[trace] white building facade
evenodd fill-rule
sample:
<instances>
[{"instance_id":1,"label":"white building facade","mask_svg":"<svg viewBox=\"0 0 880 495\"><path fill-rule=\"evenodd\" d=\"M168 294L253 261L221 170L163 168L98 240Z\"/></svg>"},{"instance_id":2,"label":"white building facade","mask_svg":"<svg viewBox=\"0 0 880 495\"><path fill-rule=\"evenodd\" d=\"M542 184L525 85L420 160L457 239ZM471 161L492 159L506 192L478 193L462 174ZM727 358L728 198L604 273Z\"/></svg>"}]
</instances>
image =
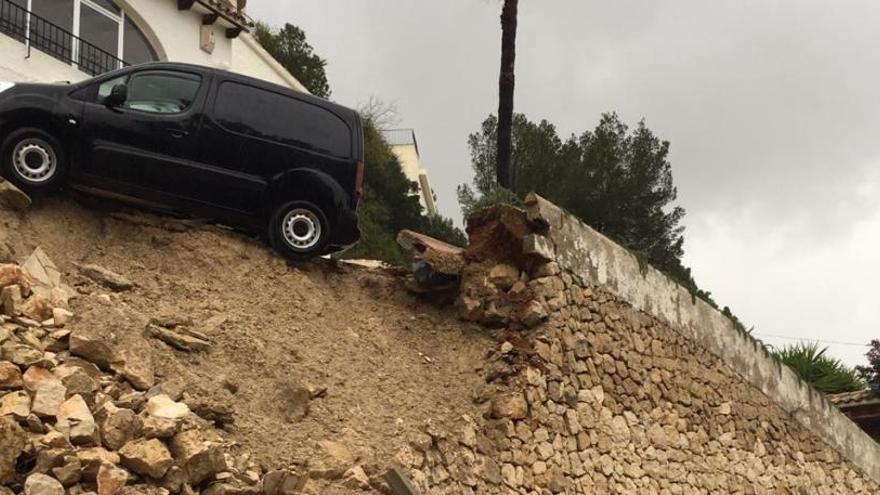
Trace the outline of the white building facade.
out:
<instances>
[{"instance_id":1,"label":"white building facade","mask_svg":"<svg viewBox=\"0 0 880 495\"><path fill-rule=\"evenodd\" d=\"M421 204L428 216L437 215L436 198L429 181L426 169L423 167L417 141L413 129L396 129L382 131L384 137L399 161L404 173L409 180L417 184L417 193Z\"/></svg>"},{"instance_id":2,"label":"white building facade","mask_svg":"<svg viewBox=\"0 0 880 495\"><path fill-rule=\"evenodd\" d=\"M262 48L250 33L253 23L246 13L246 0L0 0L0 80L45 82L62 81L77 81L124 66L153 61L185 62L214 67L248 75L301 91L307 90Z\"/></svg>"}]
</instances>

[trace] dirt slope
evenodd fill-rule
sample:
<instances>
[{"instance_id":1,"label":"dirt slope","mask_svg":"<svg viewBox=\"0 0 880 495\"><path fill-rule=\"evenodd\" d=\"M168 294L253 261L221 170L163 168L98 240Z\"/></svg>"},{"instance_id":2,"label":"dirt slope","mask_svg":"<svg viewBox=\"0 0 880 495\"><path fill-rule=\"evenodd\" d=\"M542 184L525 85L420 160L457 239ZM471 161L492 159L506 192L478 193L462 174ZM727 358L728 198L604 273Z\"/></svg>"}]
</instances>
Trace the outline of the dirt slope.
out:
<instances>
[{"instance_id":1,"label":"dirt slope","mask_svg":"<svg viewBox=\"0 0 880 495\"><path fill-rule=\"evenodd\" d=\"M23 215L0 210L0 254L5 243L19 262L40 245L64 273L65 280L82 295L70 303L76 317L69 328L91 331L148 360L166 391L220 415L232 408L235 423L225 428L243 451L252 452L266 469L305 462L315 455L318 440L334 440L344 444L366 464L388 465L397 449L419 432L428 420L442 424L476 412L471 396L482 384L475 368L492 343L483 329L456 320L455 312L441 309L405 293L401 276L387 270L364 268L322 260L303 265L288 264L256 240L217 227L197 225L90 200L65 196L39 200ZM213 345L207 353L184 353L142 334L150 317L192 317L195 329L208 335ZM80 274L78 266L95 263L127 277L137 285L132 291L112 292ZM319 396L310 401L308 414L302 417L301 389L306 388Z\"/></svg>"}]
</instances>

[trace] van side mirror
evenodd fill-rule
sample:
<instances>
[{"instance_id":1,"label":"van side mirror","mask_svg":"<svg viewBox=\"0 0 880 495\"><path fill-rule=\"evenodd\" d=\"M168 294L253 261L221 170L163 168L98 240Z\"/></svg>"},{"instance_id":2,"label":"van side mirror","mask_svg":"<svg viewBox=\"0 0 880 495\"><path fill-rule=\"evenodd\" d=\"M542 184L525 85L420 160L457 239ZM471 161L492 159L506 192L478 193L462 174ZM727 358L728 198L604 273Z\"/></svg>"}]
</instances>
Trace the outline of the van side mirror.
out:
<instances>
[{"instance_id":1,"label":"van side mirror","mask_svg":"<svg viewBox=\"0 0 880 495\"><path fill-rule=\"evenodd\" d=\"M113 87L110 94L104 98L104 104L108 107L116 107L120 106L126 102L128 95L127 85L123 83L119 83Z\"/></svg>"}]
</instances>

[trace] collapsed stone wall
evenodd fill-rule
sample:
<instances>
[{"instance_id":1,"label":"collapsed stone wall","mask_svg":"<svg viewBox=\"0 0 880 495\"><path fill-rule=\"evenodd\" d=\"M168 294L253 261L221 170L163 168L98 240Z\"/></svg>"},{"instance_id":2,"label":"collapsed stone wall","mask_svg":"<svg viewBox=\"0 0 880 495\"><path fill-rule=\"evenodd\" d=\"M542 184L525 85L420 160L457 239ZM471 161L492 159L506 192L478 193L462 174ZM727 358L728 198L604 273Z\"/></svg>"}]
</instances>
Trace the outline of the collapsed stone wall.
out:
<instances>
[{"instance_id":1,"label":"collapsed stone wall","mask_svg":"<svg viewBox=\"0 0 880 495\"><path fill-rule=\"evenodd\" d=\"M483 418L465 418L459 431L448 434L432 432L398 457L425 493L661 493L736 493L857 494L880 493L876 473L871 473L878 445L848 428L832 437L809 421L819 413L833 417L820 399L800 406L799 412L787 409L778 384L755 384L732 363L695 337L694 328L673 321L656 308L697 304L689 298L671 302L645 298L635 305L623 289L627 284L637 285L652 277L632 259L636 280L624 280L624 272L598 258L589 243L608 239L572 239L571 225L565 238L558 237L565 214L539 199L533 197L530 215L502 208L471 225L471 263L463 270L458 305L465 317L499 330L499 347L482 370L488 388L475 394L475 400L485 402ZM702 331L732 333L755 354L753 361L770 358L731 326ZM524 250L514 255L483 247L517 244ZM602 237L575 221L579 236ZM774 375L761 375L766 380L789 378L778 364ZM874 455L872 460L845 456L854 449ZM719 342L735 337L718 335Z\"/></svg>"}]
</instances>

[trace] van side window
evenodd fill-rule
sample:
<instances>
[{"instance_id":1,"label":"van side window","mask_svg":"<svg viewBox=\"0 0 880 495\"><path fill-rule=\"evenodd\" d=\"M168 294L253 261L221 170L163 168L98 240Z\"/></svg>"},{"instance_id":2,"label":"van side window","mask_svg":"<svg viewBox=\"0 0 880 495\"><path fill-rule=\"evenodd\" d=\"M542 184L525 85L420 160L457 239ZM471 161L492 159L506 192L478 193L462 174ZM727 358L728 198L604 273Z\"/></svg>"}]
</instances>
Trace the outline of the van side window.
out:
<instances>
[{"instance_id":1,"label":"van side window","mask_svg":"<svg viewBox=\"0 0 880 495\"><path fill-rule=\"evenodd\" d=\"M221 84L214 107L215 118L219 124L228 130L242 134L346 158L350 157L352 144L350 129L344 121L328 110L296 98L234 82L228 81Z\"/></svg>"},{"instance_id":2,"label":"van side window","mask_svg":"<svg viewBox=\"0 0 880 495\"><path fill-rule=\"evenodd\" d=\"M183 112L191 106L194 101L201 83L201 79L198 75L180 72L164 71L160 72L140 72L132 75L128 84L128 98L123 106L129 109L150 113L171 114Z\"/></svg>"},{"instance_id":3,"label":"van side window","mask_svg":"<svg viewBox=\"0 0 880 495\"><path fill-rule=\"evenodd\" d=\"M116 85L125 83L128 76L126 75L106 81L102 83L98 86L97 102L103 104L105 98L110 95L112 90Z\"/></svg>"}]
</instances>

